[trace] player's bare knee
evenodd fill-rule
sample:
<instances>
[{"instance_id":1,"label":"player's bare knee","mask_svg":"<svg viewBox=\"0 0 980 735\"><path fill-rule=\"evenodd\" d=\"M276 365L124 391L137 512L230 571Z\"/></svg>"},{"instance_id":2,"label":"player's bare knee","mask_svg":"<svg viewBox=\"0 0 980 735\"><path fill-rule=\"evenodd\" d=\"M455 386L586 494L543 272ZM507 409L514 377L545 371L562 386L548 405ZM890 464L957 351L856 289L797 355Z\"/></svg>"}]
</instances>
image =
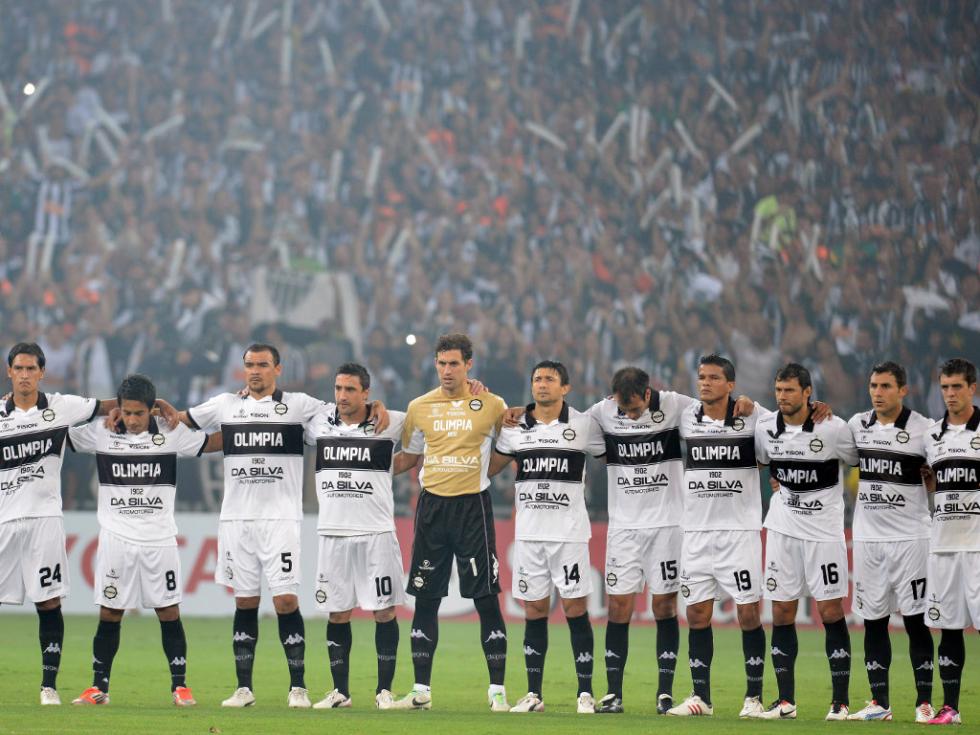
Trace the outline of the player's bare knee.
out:
<instances>
[{"instance_id":1,"label":"player's bare knee","mask_svg":"<svg viewBox=\"0 0 980 735\"><path fill-rule=\"evenodd\" d=\"M162 622L170 622L178 620L180 616L179 607L178 605L173 605L165 607L156 608L155 611L159 620Z\"/></svg>"},{"instance_id":2,"label":"player's bare knee","mask_svg":"<svg viewBox=\"0 0 980 735\"><path fill-rule=\"evenodd\" d=\"M376 623L387 623L395 619L396 615L396 610L394 606L391 607L374 611L373 615Z\"/></svg>"},{"instance_id":3,"label":"player's bare knee","mask_svg":"<svg viewBox=\"0 0 980 735\"><path fill-rule=\"evenodd\" d=\"M261 596L251 596L247 597L235 597L236 608L242 610L249 610L258 608L261 600Z\"/></svg>"},{"instance_id":4,"label":"player's bare knee","mask_svg":"<svg viewBox=\"0 0 980 735\"><path fill-rule=\"evenodd\" d=\"M277 614L282 615L293 613L299 608L298 596L293 594L276 595L273 598L274 607Z\"/></svg>"},{"instance_id":5,"label":"player's bare knee","mask_svg":"<svg viewBox=\"0 0 980 735\"><path fill-rule=\"evenodd\" d=\"M821 601L817 601L818 613L823 623L828 624L837 622L844 618L844 611L841 597L829 600Z\"/></svg>"},{"instance_id":6,"label":"player's bare knee","mask_svg":"<svg viewBox=\"0 0 980 735\"><path fill-rule=\"evenodd\" d=\"M36 603L35 603L37 611L44 611L58 609L61 605L61 598L55 598Z\"/></svg>"},{"instance_id":7,"label":"player's bare knee","mask_svg":"<svg viewBox=\"0 0 980 735\"><path fill-rule=\"evenodd\" d=\"M334 612L329 613L329 622L336 624L345 624L350 622L352 611L350 610L346 610L348 611Z\"/></svg>"},{"instance_id":8,"label":"player's bare knee","mask_svg":"<svg viewBox=\"0 0 980 735\"><path fill-rule=\"evenodd\" d=\"M548 617L550 610L550 597L545 599L532 601L525 601L525 618L528 620L534 620Z\"/></svg>"},{"instance_id":9,"label":"player's bare knee","mask_svg":"<svg viewBox=\"0 0 980 735\"><path fill-rule=\"evenodd\" d=\"M797 615L797 601L772 601L772 611L773 625L790 625L794 623Z\"/></svg>"},{"instance_id":10,"label":"player's bare knee","mask_svg":"<svg viewBox=\"0 0 980 735\"><path fill-rule=\"evenodd\" d=\"M737 606L737 615L740 626L742 630L755 630L761 626L760 603L756 602Z\"/></svg>"},{"instance_id":11,"label":"player's bare knee","mask_svg":"<svg viewBox=\"0 0 980 735\"><path fill-rule=\"evenodd\" d=\"M668 619L676 616L676 593L659 595L653 595L651 601L651 606L655 619L660 620Z\"/></svg>"},{"instance_id":12,"label":"player's bare knee","mask_svg":"<svg viewBox=\"0 0 980 735\"><path fill-rule=\"evenodd\" d=\"M99 617L100 621L105 622L120 622L123 618L125 610L116 609L100 606Z\"/></svg>"},{"instance_id":13,"label":"player's bare knee","mask_svg":"<svg viewBox=\"0 0 980 735\"><path fill-rule=\"evenodd\" d=\"M575 618L583 616L588 612L587 597L578 597L580 598L562 599L562 605L566 618Z\"/></svg>"},{"instance_id":14,"label":"player's bare knee","mask_svg":"<svg viewBox=\"0 0 980 735\"><path fill-rule=\"evenodd\" d=\"M714 603L712 599L687 606L687 618L690 629L702 629L710 626L712 617Z\"/></svg>"},{"instance_id":15,"label":"player's bare knee","mask_svg":"<svg viewBox=\"0 0 980 735\"><path fill-rule=\"evenodd\" d=\"M630 594L628 595L609 595L608 600L608 621L615 623L629 623L634 609L634 595Z\"/></svg>"}]
</instances>

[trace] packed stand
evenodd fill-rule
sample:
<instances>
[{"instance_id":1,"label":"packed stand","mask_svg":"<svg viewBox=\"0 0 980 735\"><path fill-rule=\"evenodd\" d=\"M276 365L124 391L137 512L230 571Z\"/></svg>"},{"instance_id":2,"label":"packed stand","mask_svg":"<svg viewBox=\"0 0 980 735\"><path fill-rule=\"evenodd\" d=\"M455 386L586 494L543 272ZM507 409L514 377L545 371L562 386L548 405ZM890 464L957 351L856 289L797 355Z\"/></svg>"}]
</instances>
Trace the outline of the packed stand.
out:
<instances>
[{"instance_id":1,"label":"packed stand","mask_svg":"<svg viewBox=\"0 0 980 735\"><path fill-rule=\"evenodd\" d=\"M980 6L967 2L782 2L487 1L473 2L306 0L83 2L16 4L5 13L0 60L0 316L5 344L37 339L49 357L45 388L106 397L131 370L151 374L161 394L182 407L241 384L241 352L254 338L279 344L284 356L283 386L328 398L335 366L354 357L371 368L375 396L400 409L434 383L431 345L439 332L467 331L477 347L475 374L512 405L526 400L529 366L546 356L570 366L574 405L584 408L605 394L615 368L639 364L664 388L691 393L697 357L712 350L731 354L739 370L738 390L771 406L771 376L788 358L803 361L816 377L817 393L843 417L866 405L867 369L884 356L908 366L909 405L931 416L943 413L933 372L950 355L976 355L980 330L980 117ZM91 502L77 474L66 482L67 504ZM307 296L328 307L311 324Z\"/></svg>"}]
</instances>

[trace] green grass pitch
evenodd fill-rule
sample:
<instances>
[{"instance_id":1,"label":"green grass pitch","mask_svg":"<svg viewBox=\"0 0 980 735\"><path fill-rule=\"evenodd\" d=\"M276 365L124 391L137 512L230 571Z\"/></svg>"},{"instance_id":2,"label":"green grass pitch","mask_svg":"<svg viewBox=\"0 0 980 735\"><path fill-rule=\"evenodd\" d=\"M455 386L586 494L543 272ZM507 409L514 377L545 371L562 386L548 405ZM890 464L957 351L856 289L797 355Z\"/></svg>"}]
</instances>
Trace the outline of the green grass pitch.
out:
<instances>
[{"instance_id":1,"label":"green grass pitch","mask_svg":"<svg viewBox=\"0 0 980 735\"><path fill-rule=\"evenodd\" d=\"M185 626L189 640L188 681L200 705L193 709L179 711L170 704L168 671L160 642L159 626L154 616L129 616L123 621L121 647L114 663L110 706L77 708L68 703L91 682L91 638L97 622L94 615L67 617L65 651L58 683L64 706L41 708L38 703L39 669L36 616L16 615L0 617L0 733L154 733L215 733L257 735L261 733L362 733L373 735L516 733L576 733L686 731L712 734L786 728L796 733L825 732L829 729L884 729L891 733L920 731L911 721L914 695L905 632L893 631L892 704L897 719L891 723L823 723L831 697L822 631L801 631L796 683L801 719L780 724L737 720L745 687L738 630L716 629L713 680L714 718L665 718L655 715L656 676L654 650L655 628L632 627L625 693L626 715L582 716L574 713L576 689L567 630L563 622L551 626L544 695L548 711L540 714L491 714L486 707L486 673L475 622L442 622L433 678L434 709L427 712L378 712L373 703L375 672L373 622L355 621L351 681L353 709L340 711L298 711L286 709L287 672L274 618L262 619L255 673L256 706L243 710L223 710L219 701L233 692L235 681L230 642L230 619L186 619ZM331 687L325 648L325 620L307 620L307 683L315 702ZM965 725L959 732L972 731L980 721L980 637L973 631L967 637L967 660L961 704ZM520 624L511 624L507 691L512 704L525 692ZM867 695L860 631L851 631L855 657L851 685L851 704L859 709ZM395 694L407 692L413 682L407 621L402 621ZM686 631L682 629L681 657L674 688L675 700L689 692L690 678L686 662ZM605 677L601 654L604 629L596 625L595 694L605 693ZM775 698L775 682L767 659L765 704ZM937 670L934 703L942 702Z\"/></svg>"}]
</instances>

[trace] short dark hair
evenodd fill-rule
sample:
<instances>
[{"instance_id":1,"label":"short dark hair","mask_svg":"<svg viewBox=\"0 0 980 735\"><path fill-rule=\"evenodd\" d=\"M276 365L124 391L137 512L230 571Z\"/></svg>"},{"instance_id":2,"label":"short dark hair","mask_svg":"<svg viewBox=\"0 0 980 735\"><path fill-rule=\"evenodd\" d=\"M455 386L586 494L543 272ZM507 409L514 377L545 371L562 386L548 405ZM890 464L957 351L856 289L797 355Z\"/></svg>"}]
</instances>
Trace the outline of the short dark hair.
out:
<instances>
[{"instance_id":1,"label":"short dark hair","mask_svg":"<svg viewBox=\"0 0 980 735\"><path fill-rule=\"evenodd\" d=\"M461 352L464 362L471 360L473 355L473 348L471 340L466 334L460 333L441 334L436 343L434 351L436 356L440 353L454 350L458 350Z\"/></svg>"},{"instance_id":2,"label":"short dark hair","mask_svg":"<svg viewBox=\"0 0 980 735\"><path fill-rule=\"evenodd\" d=\"M884 361L875 365L871 369L871 374L891 373L894 377L897 385L900 388L907 384L907 374L905 368L893 361Z\"/></svg>"},{"instance_id":3,"label":"short dark hair","mask_svg":"<svg viewBox=\"0 0 980 735\"><path fill-rule=\"evenodd\" d=\"M943 364L940 370L940 375L948 377L956 375L963 375L968 385L976 384L977 380L977 367L971 362L963 358L952 358Z\"/></svg>"},{"instance_id":4,"label":"short dark hair","mask_svg":"<svg viewBox=\"0 0 980 735\"><path fill-rule=\"evenodd\" d=\"M629 366L617 370L612 378L611 389L612 393L624 401L628 401L634 396L644 397L647 390L650 386L649 374L637 367Z\"/></svg>"},{"instance_id":5,"label":"short dark hair","mask_svg":"<svg viewBox=\"0 0 980 735\"><path fill-rule=\"evenodd\" d=\"M536 371L540 369L549 369L558 373L560 379L560 383L562 386L567 385L570 383L568 372L566 368L561 362L550 360L542 360L533 367L531 374L532 380Z\"/></svg>"},{"instance_id":6,"label":"short dark hair","mask_svg":"<svg viewBox=\"0 0 980 735\"><path fill-rule=\"evenodd\" d=\"M243 359L248 352L270 352L273 358L274 367L280 365L280 354L277 348L271 344L259 343L254 343L247 347L243 355Z\"/></svg>"},{"instance_id":7,"label":"short dark hair","mask_svg":"<svg viewBox=\"0 0 980 735\"><path fill-rule=\"evenodd\" d=\"M365 390L370 388L371 379L368 370L363 366L357 363L352 362L348 362L339 366L336 372L336 376L343 375L347 375L356 376L359 380L361 387Z\"/></svg>"},{"instance_id":8,"label":"short dark hair","mask_svg":"<svg viewBox=\"0 0 980 735\"><path fill-rule=\"evenodd\" d=\"M22 342L14 345L8 354L8 367L12 367L13 362L15 357L20 354L33 355L37 360L38 368L45 369L46 359L43 351L37 343L26 343Z\"/></svg>"},{"instance_id":9,"label":"short dark hair","mask_svg":"<svg viewBox=\"0 0 980 735\"><path fill-rule=\"evenodd\" d=\"M117 398L120 408L124 400L134 400L144 403L149 409L154 407L156 399L156 390L152 381L146 376L142 374L130 374L123 379L117 390Z\"/></svg>"},{"instance_id":10,"label":"short dark hair","mask_svg":"<svg viewBox=\"0 0 980 735\"><path fill-rule=\"evenodd\" d=\"M812 386L812 380L809 370L801 364L790 362L776 372L775 382L789 381L795 379L799 384L802 390Z\"/></svg>"},{"instance_id":11,"label":"short dark hair","mask_svg":"<svg viewBox=\"0 0 980 735\"><path fill-rule=\"evenodd\" d=\"M728 382L735 382L736 378L735 366L730 360L716 353L712 353L701 357L698 362L699 366L706 365L711 365L721 367Z\"/></svg>"}]
</instances>

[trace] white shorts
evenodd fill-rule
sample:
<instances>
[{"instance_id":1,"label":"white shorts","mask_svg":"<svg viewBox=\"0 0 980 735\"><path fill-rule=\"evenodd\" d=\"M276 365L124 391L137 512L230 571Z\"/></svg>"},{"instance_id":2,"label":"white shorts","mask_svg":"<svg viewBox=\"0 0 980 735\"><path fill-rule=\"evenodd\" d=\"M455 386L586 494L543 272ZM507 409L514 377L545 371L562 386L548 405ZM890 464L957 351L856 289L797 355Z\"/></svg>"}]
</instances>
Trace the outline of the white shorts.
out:
<instances>
[{"instance_id":1,"label":"white shorts","mask_svg":"<svg viewBox=\"0 0 980 735\"><path fill-rule=\"evenodd\" d=\"M798 600L808 596L820 601L847 597L849 585L847 551L845 541L818 541L798 539L769 529L767 537L765 568L765 597L770 600L783 601Z\"/></svg>"},{"instance_id":2,"label":"white shorts","mask_svg":"<svg viewBox=\"0 0 980 735\"><path fill-rule=\"evenodd\" d=\"M980 551L961 551L957 552L934 552L929 554L927 564L928 592L926 616L928 625L941 629L964 629L970 626L980 630Z\"/></svg>"},{"instance_id":3,"label":"white shorts","mask_svg":"<svg viewBox=\"0 0 980 735\"><path fill-rule=\"evenodd\" d=\"M260 595L262 578L264 577L272 595L298 594L300 583L301 537L301 522L289 520L231 520L219 522L218 561L215 570L215 581L233 589L235 597L252 597Z\"/></svg>"},{"instance_id":4,"label":"white shorts","mask_svg":"<svg viewBox=\"0 0 980 735\"><path fill-rule=\"evenodd\" d=\"M404 603L403 562L398 540L394 532L353 536L320 536L315 594L317 609L328 613L349 611L356 607L369 611L383 610Z\"/></svg>"},{"instance_id":5,"label":"white shorts","mask_svg":"<svg viewBox=\"0 0 980 735\"><path fill-rule=\"evenodd\" d=\"M605 586L607 594L623 595L643 592L645 585L653 595L676 593L680 586L679 571L683 534L678 526L648 529L608 529L605 574Z\"/></svg>"},{"instance_id":6,"label":"white shorts","mask_svg":"<svg viewBox=\"0 0 980 735\"><path fill-rule=\"evenodd\" d=\"M760 599L760 563L762 555L761 538L759 531L726 530L684 532L681 567L681 594L688 606L709 600L722 599L721 592L730 597L739 605L755 603Z\"/></svg>"},{"instance_id":7,"label":"white shorts","mask_svg":"<svg viewBox=\"0 0 980 735\"><path fill-rule=\"evenodd\" d=\"M517 539L514 544L514 560L512 582L512 594L517 599L532 601L550 598L553 589L557 589L563 599L587 597L592 591L592 577L588 542L526 541Z\"/></svg>"},{"instance_id":8,"label":"white shorts","mask_svg":"<svg viewBox=\"0 0 980 735\"><path fill-rule=\"evenodd\" d=\"M0 524L0 604L23 605L25 595L33 604L67 596L69 592L69 575L63 519L59 517L22 518Z\"/></svg>"},{"instance_id":9,"label":"white shorts","mask_svg":"<svg viewBox=\"0 0 980 735\"><path fill-rule=\"evenodd\" d=\"M162 608L178 604L182 601L182 582L178 549L176 543L172 546L145 546L130 543L104 530L100 530L94 573L94 600L96 605L122 610L140 607L150 609Z\"/></svg>"},{"instance_id":10,"label":"white shorts","mask_svg":"<svg viewBox=\"0 0 980 735\"><path fill-rule=\"evenodd\" d=\"M854 584L852 609L857 616L866 620L880 620L897 611L906 616L920 614L926 612L927 564L929 543L928 538L887 542L853 541L853 570Z\"/></svg>"}]
</instances>

